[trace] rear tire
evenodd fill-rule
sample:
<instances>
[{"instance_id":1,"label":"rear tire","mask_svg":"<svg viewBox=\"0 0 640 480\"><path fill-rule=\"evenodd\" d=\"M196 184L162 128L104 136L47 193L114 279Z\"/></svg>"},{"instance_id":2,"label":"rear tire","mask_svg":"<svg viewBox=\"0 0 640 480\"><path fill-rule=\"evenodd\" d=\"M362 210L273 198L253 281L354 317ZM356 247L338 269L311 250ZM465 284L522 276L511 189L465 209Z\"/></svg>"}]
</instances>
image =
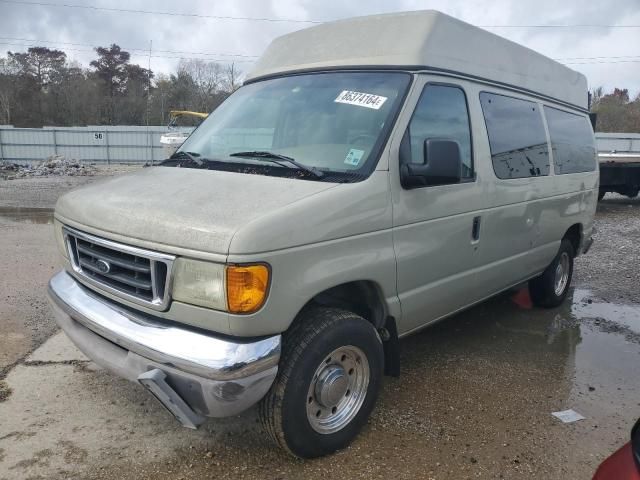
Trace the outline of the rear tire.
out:
<instances>
[{"instance_id":1,"label":"rear tire","mask_svg":"<svg viewBox=\"0 0 640 480\"><path fill-rule=\"evenodd\" d=\"M382 343L374 327L366 320L352 312L335 308L313 307L305 311L285 337L278 375L270 390L260 403L259 414L263 427L276 444L296 457L311 458L325 455L346 447L363 427L374 407L378 395L384 364Z\"/></svg>"},{"instance_id":2,"label":"rear tire","mask_svg":"<svg viewBox=\"0 0 640 480\"><path fill-rule=\"evenodd\" d=\"M535 305L545 308L551 308L559 306L566 299L571 282L573 271L574 249L572 243L566 238L562 240L559 251L554 259L544 272L539 276L529 281L529 292L532 300Z\"/></svg>"}]
</instances>

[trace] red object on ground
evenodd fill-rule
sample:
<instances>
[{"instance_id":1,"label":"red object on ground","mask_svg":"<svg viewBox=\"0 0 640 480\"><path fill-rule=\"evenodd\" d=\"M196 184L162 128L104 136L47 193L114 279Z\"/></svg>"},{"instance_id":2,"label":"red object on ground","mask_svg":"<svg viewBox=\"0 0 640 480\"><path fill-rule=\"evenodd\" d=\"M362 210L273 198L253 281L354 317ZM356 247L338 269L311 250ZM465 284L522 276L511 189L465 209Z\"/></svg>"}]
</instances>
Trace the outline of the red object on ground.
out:
<instances>
[{"instance_id":1,"label":"red object on ground","mask_svg":"<svg viewBox=\"0 0 640 480\"><path fill-rule=\"evenodd\" d=\"M526 309L533 309L533 304L529 292L528 288L524 287L517 291L511 298L512 301L521 308Z\"/></svg>"},{"instance_id":2,"label":"red object on ground","mask_svg":"<svg viewBox=\"0 0 640 480\"><path fill-rule=\"evenodd\" d=\"M592 480L640 480L640 470L634 460L631 443L628 443L618 450L601 464L595 474Z\"/></svg>"}]
</instances>

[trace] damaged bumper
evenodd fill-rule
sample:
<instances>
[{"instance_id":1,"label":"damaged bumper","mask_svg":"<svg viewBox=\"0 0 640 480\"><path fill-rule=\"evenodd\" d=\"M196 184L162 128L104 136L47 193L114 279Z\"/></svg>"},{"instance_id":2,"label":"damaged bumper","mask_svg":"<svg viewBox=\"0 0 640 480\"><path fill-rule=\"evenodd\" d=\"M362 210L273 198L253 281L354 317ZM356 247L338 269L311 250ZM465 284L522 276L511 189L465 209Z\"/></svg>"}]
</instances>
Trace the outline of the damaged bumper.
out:
<instances>
[{"instance_id":1,"label":"damaged bumper","mask_svg":"<svg viewBox=\"0 0 640 480\"><path fill-rule=\"evenodd\" d=\"M260 400L268 391L276 376L280 354L280 335L250 341L220 337L161 321L110 302L88 290L64 271L55 275L49 282L49 295L57 323L82 352L101 366L120 376L143 385L153 393L183 425L194 428L206 417L223 417L238 414Z\"/></svg>"}]
</instances>

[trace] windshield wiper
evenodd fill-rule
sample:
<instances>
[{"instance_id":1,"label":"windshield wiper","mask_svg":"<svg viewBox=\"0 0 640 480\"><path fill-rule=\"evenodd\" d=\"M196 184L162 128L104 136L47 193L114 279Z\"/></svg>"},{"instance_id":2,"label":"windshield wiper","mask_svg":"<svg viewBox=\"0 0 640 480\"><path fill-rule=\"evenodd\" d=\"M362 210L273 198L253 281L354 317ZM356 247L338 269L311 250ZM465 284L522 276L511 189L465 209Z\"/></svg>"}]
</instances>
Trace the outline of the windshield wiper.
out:
<instances>
[{"instance_id":1,"label":"windshield wiper","mask_svg":"<svg viewBox=\"0 0 640 480\"><path fill-rule=\"evenodd\" d=\"M307 166L298 162L294 159L290 157L272 152L266 151L243 151L241 152L236 152L229 155L231 157L239 157L254 158L262 160L271 161L281 165L280 161L285 161L292 165L298 169L306 172L318 178L324 177L324 173L316 169L317 168Z\"/></svg>"},{"instance_id":2,"label":"windshield wiper","mask_svg":"<svg viewBox=\"0 0 640 480\"><path fill-rule=\"evenodd\" d=\"M170 159L186 158L190 160L198 166L201 167L204 163L202 159L196 158L201 155L194 152L180 151L178 151L171 155Z\"/></svg>"}]
</instances>

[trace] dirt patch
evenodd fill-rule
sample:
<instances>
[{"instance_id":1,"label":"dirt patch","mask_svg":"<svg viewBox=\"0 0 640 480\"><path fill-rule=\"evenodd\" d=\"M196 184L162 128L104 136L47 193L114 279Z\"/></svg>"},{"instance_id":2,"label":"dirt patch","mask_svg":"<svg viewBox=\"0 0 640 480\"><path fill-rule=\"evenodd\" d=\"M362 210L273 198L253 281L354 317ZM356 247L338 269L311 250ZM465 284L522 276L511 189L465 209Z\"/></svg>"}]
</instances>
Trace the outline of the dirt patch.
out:
<instances>
[{"instance_id":1,"label":"dirt patch","mask_svg":"<svg viewBox=\"0 0 640 480\"><path fill-rule=\"evenodd\" d=\"M79 464L86 463L88 453L86 449L78 447L75 443L65 440L58 441L58 445L64 449L64 458L65 462L73 464Z\"/></svg>"},{"instance_id":2,"label":"dirt patch","mask_svg":"<svg viewBox=\"0 0 640 480\"><path fill-rule=\"evenodd\" d=\"M68 158L61 155L54 155L41 162L26 165L7 163L0 164L0 174L7 180L13 180L22 178L56 176L86 176L95 175L97 170L95 166L78 160Z\"/></svg>"},{"instance_id":3,"label":"dirt patch","mask_svg":"<svg viewBox=\"0 0 640 480\"><path fill-rule=\"evenodd\" d=\"M34 466L45 466L49 464L49 459L54 453L49 449L43 449L35 452L31 459L18 461L15 465L9 467L10 470L19 469L27 469Z\"/></svg>"},{"instance_id":4,"label":"dirt patch","mask_svg":"<svg viewBox=\"0 0 640 480\"><path fill-rule=\"evenodd\" d=\"M0 440L11 439L11 438L20 441L30 437L33 437L35 434L35 432L14 431L0 437Z\"/></svg>"},{"instance_id":5,"label":"dirt patch","mask_svg":"<svg viewBox=\"0 0 640 480\"><path fill-rule=\"evenodd\" d=\"M11 393L11 389L10 388L6 383L5 381L1 380L0 381L0 402L4 401L9 397Z\"/></svg>"},{"instance_id":6,"label":"dirt patch","mask_svg":"<svg viewBox=\"0 0 640 480\"><path fill-rule=\"evenodd\" d=\"M79 186L94 182L106 177L138 170L141 166L127 166L123 165L105 166L96 166L91 176L72 176L66 175L23 178L17 178L13 180L4 180L0 174L0 207L15 207L26 208L30 207L43 208L53 208L58 197L63 193Z\"/></svg>"}]
</instances>

